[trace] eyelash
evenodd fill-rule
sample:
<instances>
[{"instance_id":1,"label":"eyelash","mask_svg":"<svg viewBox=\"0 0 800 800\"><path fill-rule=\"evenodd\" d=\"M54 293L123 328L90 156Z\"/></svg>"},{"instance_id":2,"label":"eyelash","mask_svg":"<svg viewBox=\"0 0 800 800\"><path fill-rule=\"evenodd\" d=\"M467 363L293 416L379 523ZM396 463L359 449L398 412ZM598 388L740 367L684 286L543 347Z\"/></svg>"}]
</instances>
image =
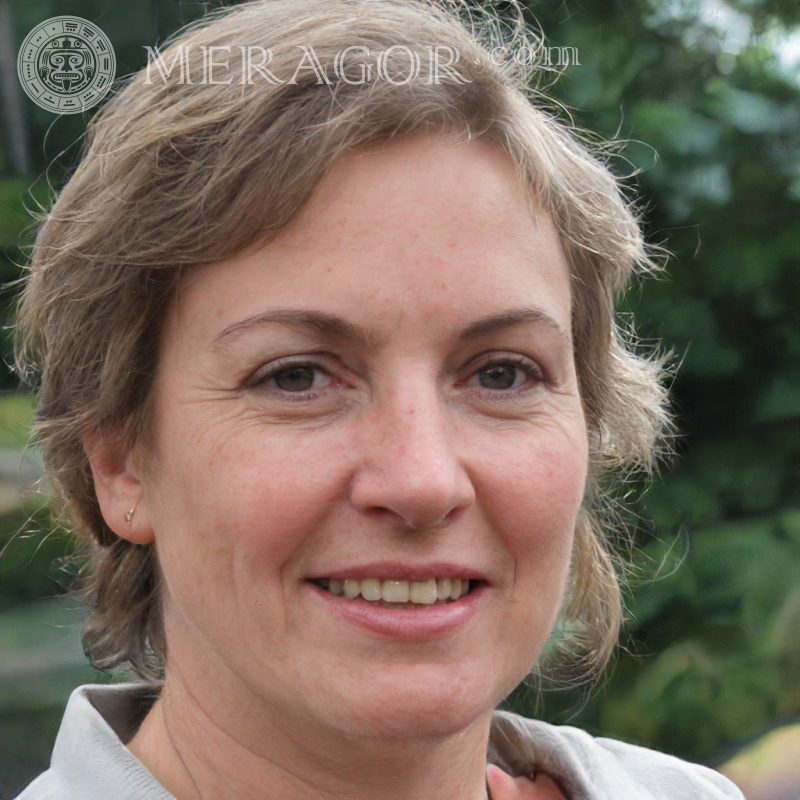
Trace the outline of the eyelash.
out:
<instances>
[{"instance_id":1,"label":"eyelash","mask_svg":"<svg viewBox=\"0 0 800 800\"><path fill-rule=\"evenodd\" d=\"M504 390L493 390L486 387L475 387L498 398L515 397L523 393L534 390L541 384L546 383L545 376L540 366L526 357L519 355L509 354L501 356L492 356L480 362L471 372L468 380L487 370L498 367L512 367L522 371L527 377L526 383L518 387L514 387ZM533 385L529 385L532 381Z\"/></svg>"},{"instance_id":2,"label":"eyelash","mask_svg":"<svg viewBox=\"0 0 800 800\"><path fill-rule=\"evenodd\" d=\"M295 369L310 369L325 375L333 381L333 377L329 371L317 362L305 360L286 360L269 365L265 371L258 370L248 382L247 388L258 389L265 389L280 395L282 399L293 401L304 401L316 399L326 387L294 392L287 390L283 390L276 386L270 386L269 382L282 373Z\"/></svg>"},{"instance_id":3,"label":"eyelash","mask_svg":"<svg viewBox=\"0 0 800 800\"><path fill-rule=\"evenodd\" d=\"M503 398L515 397L523 393L534 390L541 384L547 383L541 367L529 359L519 355L510 354L502 356L492 356L480 362L472 368L467 379L459 384L469 386L468 381L487 370L498 367L512 367L525 373L527 380L522 386L501 390L490 389L486 387L471 387L476 391L489 394L498 399ZM282 399L299 402L314 400L328 387L298 391L283 390L276 386L270 386L269 382L282 373L295 369L310 369L325 375L334 383L335 379L329 370L317 362L306 360L287 360L270 365L266 371L259 370L248 382L247 388L257 389L264 388L280 395Z\"/></svg>"}]
</instances>

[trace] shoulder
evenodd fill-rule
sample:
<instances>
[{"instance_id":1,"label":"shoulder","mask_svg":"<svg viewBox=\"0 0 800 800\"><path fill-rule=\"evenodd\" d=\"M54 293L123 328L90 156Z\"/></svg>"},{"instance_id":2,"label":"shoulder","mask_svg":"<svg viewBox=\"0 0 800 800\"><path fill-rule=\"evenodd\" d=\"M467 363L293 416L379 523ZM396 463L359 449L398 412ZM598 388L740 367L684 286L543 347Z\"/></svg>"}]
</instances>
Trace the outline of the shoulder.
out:
<instances>
[{"instance_id":1,"label":"shoulder","mask_svg":"<svg viewBox=\"0 0 800 800\"><path fill-rule=\"evenodd\" d=\"M556 726L504 712L496 712L493 719L489 757L513 773L523 774L535 768L542 770L558 781L571 800L616 800L621 797L634 797L641 800L744 800L742 793L728 779L711 769L645 748L605 738L596 738L579 729L567 726Z\"/></svg>"},{"instance_id":2,"label":"shoulder","mask_svg":"<svg viewBox=\"0 0 800 800\"><path fill-rule=\"evenodd\" d=\"M49 770L35 780L18 796L17 800L136 800L145 796L150 800L175 800L172 796L159 784L125 746L157 694L158 688L147 684L122 684L111 686L85 686L75 690L69 700L56 741Z\"/></svg>"}]
</instances>

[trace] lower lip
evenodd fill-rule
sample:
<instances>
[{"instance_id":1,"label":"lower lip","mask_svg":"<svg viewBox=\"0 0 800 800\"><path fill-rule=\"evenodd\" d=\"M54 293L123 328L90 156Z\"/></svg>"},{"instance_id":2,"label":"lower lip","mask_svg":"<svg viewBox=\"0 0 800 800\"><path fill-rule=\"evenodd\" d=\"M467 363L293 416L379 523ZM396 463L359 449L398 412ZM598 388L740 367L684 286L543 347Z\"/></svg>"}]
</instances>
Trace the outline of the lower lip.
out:
<instances>
[{"instance_id":1,"label":"lower lip","mask_svg":"<svg viewBox=\"0 0 800 800\"><path fill-rule=\"evenodd\" d=\"M364 600L347 598L334 594L311 583L307 583L309 590L332 611L348 621L379 635L407 641L422 641L436 639L466 624L474 617L486 596L487 586L482 582L461 599L443 605L421 606L416 609L394 609L372 604Z\"/></svg>"}]
</instances>

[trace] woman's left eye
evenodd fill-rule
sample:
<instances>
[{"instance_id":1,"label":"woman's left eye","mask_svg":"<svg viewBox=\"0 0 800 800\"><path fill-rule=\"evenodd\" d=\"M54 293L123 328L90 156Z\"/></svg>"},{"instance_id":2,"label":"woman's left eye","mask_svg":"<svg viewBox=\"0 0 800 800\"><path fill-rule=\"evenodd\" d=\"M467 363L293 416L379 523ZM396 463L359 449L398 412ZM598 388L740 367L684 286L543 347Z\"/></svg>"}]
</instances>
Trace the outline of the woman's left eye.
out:
<instances>
[{"instance_id":1,"label":"woman's left eye","mask_svg":"<svg viewBox=\"0 0 800 800\"><path fill-rule=\"evenodd\" d=\"M484 365L474 373L466 383L470 386L476 386L495 391L506 391L521 388L531 381L542 380L537 371L531 364L514 361L504 360L490 362Z\"/></svg>"}]
</instances>

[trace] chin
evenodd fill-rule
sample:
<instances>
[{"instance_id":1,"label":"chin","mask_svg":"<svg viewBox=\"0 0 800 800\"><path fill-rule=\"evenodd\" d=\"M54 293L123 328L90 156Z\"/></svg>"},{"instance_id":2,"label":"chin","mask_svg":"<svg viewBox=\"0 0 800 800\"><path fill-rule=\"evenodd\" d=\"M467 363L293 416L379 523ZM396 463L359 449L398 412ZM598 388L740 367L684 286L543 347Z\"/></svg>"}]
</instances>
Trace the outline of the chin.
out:
<instances>
[{"instance_id":1,"label":"chin","mask_svg":"<svg viewBox=\"0 0 800 800\"><path fill-rule=\"evenodd\" d=\"M354 738L364 738L372 741L411 742L425 742L440 741L461 735L471 727L490 718L493 707L485 708L467 708L463 704L451 705L439 703L435 706L430 703L406 703L396 707L391 703L378 708L370 708L366 714L359 718L356 725L347 733Z\"/></svg>"},{"instance_id":2,"label":"chin","mask_svg":"<svg viewBox=\"0 0 800 800\"><path fill-rule=\"evenodd\" d=\"M475 724L489 720L492 712L514 686L501 687L489 677L479 680L450 669L445 671L429 668L418 669L401 679L379 681L368 688L362 684L362 689L356 701L347 703L346 721L340 715L337 720L339 727L344 722L348 729L347 733L358 738L400 740L439 740L459 735ZM495 691L486 691L494 683Z\"/></svg>"}]
</instances>

